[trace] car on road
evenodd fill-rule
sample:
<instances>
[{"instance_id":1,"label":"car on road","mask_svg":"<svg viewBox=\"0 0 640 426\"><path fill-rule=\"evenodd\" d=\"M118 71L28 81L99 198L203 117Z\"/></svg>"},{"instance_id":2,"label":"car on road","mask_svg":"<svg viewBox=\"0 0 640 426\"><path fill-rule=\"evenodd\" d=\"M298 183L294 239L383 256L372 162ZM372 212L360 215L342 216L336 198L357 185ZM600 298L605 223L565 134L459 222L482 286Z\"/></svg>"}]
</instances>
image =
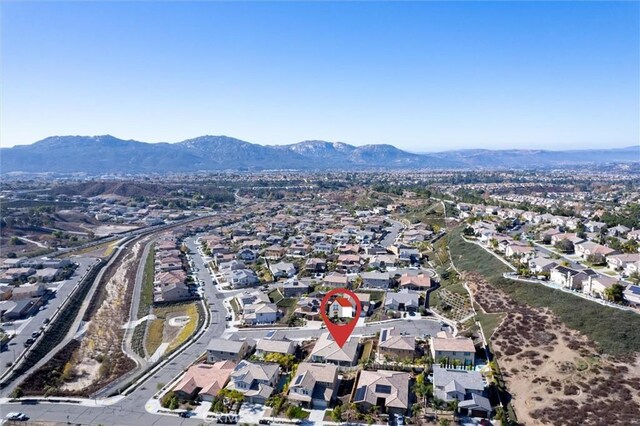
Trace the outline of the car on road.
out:
<instances>
[{"instance_id":1,"label":"car on road","mask_svg":"<svg viewBox=\"0 0 640 426\"><path fill-rule=\"evenodd\" d=\"M46 318L43 322L44 324L48 324L50 322L50 318Z\"/></svg>"},{"instance_id":2,"label":"car on road","mask_svg":"<svg viewBox=\"0 0 640 426\"><path fill-rule=\"evenodd\" d=\"M32 338L36 338L40 335L40 331L34 331L31 335Z\"/></svg>"},{"instance_id":3,"label":"car on road","mask_svg":"<svg viewBox=\"0 0 640 426\"><path fill-rule=\"evenodd\" d=\"M258 423L261 424L268 425L272 424L272 421L270 420L264 419L260 419Z\"/></svg>"},{"instance_id":4,"label":"car on road","mask_svg":"<svg viewBox=\"0 0 640 426\"><path fill-rule=\"evenodd\" d=\"M189 411L179 412L179 417L183 418L187 418L191 417L192 413Z\"/></svg>"},{"instance_id":5,"label":"car on road","mask_svg":"<svg viewBox=\"0 0 640 426\"><path fill-rule=\"evenodd\" d=\"M33 343L34 341L34 339L30 338L28 339L24 342L24 346L27 347Z\"/></svg>"},{"instance_id":6,"label":"car on road","mask_svg":"<svg viewBox=\"0 0 640 426\"><path fill-rule=\"evenodd\" d=\"M25 421L29 419L24 413L18 412L10 412L4 417L8 420L15 421Z\"/></svg>"}]
</instances>

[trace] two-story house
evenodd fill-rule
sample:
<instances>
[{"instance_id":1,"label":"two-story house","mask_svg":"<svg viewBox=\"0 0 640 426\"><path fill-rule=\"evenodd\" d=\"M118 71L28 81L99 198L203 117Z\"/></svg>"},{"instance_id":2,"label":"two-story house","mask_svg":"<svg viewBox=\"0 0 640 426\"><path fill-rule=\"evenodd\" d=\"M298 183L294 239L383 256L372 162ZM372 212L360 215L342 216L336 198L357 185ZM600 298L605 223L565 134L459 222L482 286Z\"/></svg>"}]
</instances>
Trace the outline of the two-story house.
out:
<instances>
[{"instance_id":1,"label":"two-story house","mask_svg":"<svg viewBox=\"0 0 640 426\"><path fill-rule=\"evenodd\" d=\"M321 364L315 363L303 362L298 365L295 376L290 383L287 399L293 403L309 408L320 409L325 409L335 398L338 387L338 370L337 366L330 364Z\"/></svg>"},{"instance_id":2,"label":"two-story house","mask_svg":"<svg viewBox=\"0 0 640 426\"><path fill-rule=\"evenodd\" d=\"M245 395L245 400L250 403L263 404L272 394L278 382L280 371L278 364L268 363L256 363L245 360L241 360L231 374L229 383L225 389L235 390L240 392Z\"/></svg>"}]
</instances>

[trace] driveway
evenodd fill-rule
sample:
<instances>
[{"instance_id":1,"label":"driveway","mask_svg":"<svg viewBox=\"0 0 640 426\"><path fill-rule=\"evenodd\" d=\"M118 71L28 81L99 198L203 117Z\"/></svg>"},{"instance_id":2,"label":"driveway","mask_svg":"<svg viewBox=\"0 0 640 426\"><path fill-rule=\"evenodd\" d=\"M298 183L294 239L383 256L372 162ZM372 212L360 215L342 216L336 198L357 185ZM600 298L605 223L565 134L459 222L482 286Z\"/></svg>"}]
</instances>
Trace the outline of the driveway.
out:
<instances>
[{"instance_id":1,"label":"driveway","mask_svg":"<svg viewBox=\"0 0 640 426\"><path fill-rule=\"evenodd\" d=\"M266 407L263 405L255 404L243 403L239 411L240 423L257 424L260 419L264 418L265 414Z\"/></svg>"}]
</instances>

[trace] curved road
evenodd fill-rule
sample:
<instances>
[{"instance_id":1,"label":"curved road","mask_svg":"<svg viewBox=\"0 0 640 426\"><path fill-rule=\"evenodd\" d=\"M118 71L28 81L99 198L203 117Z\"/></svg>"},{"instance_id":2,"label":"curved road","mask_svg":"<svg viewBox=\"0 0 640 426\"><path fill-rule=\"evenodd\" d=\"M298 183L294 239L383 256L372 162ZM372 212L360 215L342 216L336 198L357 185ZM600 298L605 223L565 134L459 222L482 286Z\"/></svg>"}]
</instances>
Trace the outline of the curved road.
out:
<instances>
[{"instance_id":1,"label":"curved road","mask_svg":"<svg viewBox=\"0 0 640 426\"><path fill-rule=\"evenodd\" d=\"M196 425L202 423L202 419L183 419L177 416L158 415L147 413L145 409L145 404L157 391L159 385L164 385L170 382L204 352L210 339L221 336L225 330L223 295L219 293L213 284L212 279L200 256L196 255L193 259L198 269L198 276L204 283L204 293L211 310L211 323L208 329L198 338L196 342L189 346L134 391L125 398L111 405L103 405L99 402L93 403L89 402L74 404L49 403L41 402L36 404L10 403L0 404L0 413L6 413L12 411L24 412L31 420L60 422L78 424L126 426L135 425ZM192 251L196 252L195 245L191 237L187 244Z\"/></svg>"},{"instance_id":2,"label":"curved road","mask_svg":"<svg viewBox=\"0 0 640 426\"><path fill-rule=\"evenodd\" d=\"M185 419L172 415L159 415L146 412L145 403L163 386L170 382L204 352L211 338L222 336L225 331L225 309L223 305L224 294L218 292L202 259L198 254L192 257L198 270L198 278L204 282L204 294L211 311L211 324L200 337L129 395L110 405L100 401L94 402L86 400L82 403L73 404L65 403L0 403L0 412L18 411L23 412L33 421L49 421L87 425L110 425L119 426L142 425L195 425L202 424L202 419ZM383 325L396 327L410 332L434 334L440 327L439 321L429 320L395 321ZM291 333L291 337L316 334L321 330L283 330L282 333ZM363 333L375 333L383 324L374 326L357 328ZM186 242L191 251L197 253L194 238L189 238ZM240 332L252 337L259 337L267 331Z\"/></svg>"}]
</instances>

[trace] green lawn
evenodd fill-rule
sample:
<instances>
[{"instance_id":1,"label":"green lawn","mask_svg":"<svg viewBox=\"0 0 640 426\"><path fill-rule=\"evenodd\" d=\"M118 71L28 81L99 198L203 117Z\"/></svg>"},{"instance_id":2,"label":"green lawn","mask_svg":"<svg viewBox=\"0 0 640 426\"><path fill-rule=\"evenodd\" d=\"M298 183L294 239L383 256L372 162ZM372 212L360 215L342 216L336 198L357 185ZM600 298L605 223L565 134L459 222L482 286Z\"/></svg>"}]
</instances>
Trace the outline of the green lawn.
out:
<instances>
[{"instance_id":1,"label":"green lawn","mask_svg":"<svg viewBox=\"0 0 640 426\"><path fill-rule=\"evenodd\" d=\"M232 300L231 298L230 304L235 314L236 318L236 319L240 317L240 308L235 298L233 298Z\"/></svg>"},{"instance_id":2,"label":"green lawn","mask_svg":"<svg viewBox=\"0 0 640 426\"><path fill-rule=\"evenodd\" d=\"M523 283L503 278L502 274L507 271L507 266L477 245L465 242L460 236L461 228L456 228L450 235L450 247L453 260L459 270L479 273L485 277L490 284L506 293L516 300L537 307L548 307L570 328L580 331L596 342L603 352L615 355L627 355L640 351L640 315L605 306L567 293L540 285Z\"/></svg>"},{"instance_id":3,"label":"green lawn","mask_svg":"<svg viewBox=\"0 0 640 426\"><path fill-rule=\"evenodd\" d=\"M364 346L362 355L361 360L366 362L370 359L373 346L373 341L370 340L366 342Z\"/></svg>"},{"instance_id":4,"label":"green lawn","mask_svg":"<svg viewBox=\"0 0 640 426\"><path fill-rule=\"evenodd\" d=\"M281 290L276 289L272 291L271 291L268 295L270 299L273 303L277 303L281 301L284 297L280 291Z\"/></svg>"},{"instance_id":5,"label":"green lawn","mask_svg":"<svg viewBox=\"0 0 640 426\"><path fill-rule=\"evenodd\" d=\"M147 258L145 261L145 266L142 285L139 305L138 310L138 318L141 318L147 315L153 302L153 292L154 270L154 246L149 251Z\"/></svg>"},{"instance_id":6,"label":"green lawn","mask_svg":"<svg viewBox=\"0 0 640 426\"><path fill-rule=\"evenodd\" d=\"M501 313L493 313L489 314L478 312L476 318L480 323L486 338L489 339L495 330L501 322L506 315L507 314Z\"/></svg>"},{"instance_id":7,"label":"green lawn","mask_svg":"<svg viewBox=\"0 0 640 426\"><path fill-rule=\"evenodd\" d=\"M292 316L296 308L296 298L283 298L275 304L280 308L284 308L284 314L278 323L284 324L288 324L290 320L292 320Z\"/></svg>"},{"instance_id":8,"label":"green lawn","mask_svg":"<svg viewBox=\"0 0 640 426\"><path fill-rule=\"evenodd\" d=\"M370 295L370 302L374 302L376 303L382 301L385 293L382 291L358 289L357 293L366 293Z\"/></svg>"}]
</instances>

